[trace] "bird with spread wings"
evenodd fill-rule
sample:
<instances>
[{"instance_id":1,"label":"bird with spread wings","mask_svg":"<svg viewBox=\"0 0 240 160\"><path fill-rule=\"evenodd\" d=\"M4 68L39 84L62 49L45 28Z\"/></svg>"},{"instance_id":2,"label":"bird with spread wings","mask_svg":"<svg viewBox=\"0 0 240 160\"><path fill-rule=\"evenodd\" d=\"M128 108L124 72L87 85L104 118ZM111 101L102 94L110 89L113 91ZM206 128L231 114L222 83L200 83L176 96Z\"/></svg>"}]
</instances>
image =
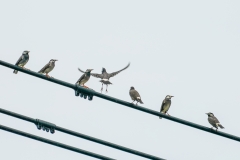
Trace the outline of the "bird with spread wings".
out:
<instances>
[{"instance_id":1,"label":"bird with spread wings","mask_svg":"<svg viewBox=\"0 0 240 160\"><path fill-rule=\"evenodd\" d=\"M130 62L127 66L120 70L115 72L109 73L108 74L105 68L102 68L102 74L93 73L89 73L92 74L90 75L97 78L101 78L100 82L101 82L102 84L101 93L103 89L103 84L107 85L106 86L106 92L108 92L107 89L108 85L111 84L113 84L108 80L112 77L113 77L122 71L126 69L130 66ZM85 73L84 71L79 68L78 69L80 72Z\"/></svg>"}]
</instances>

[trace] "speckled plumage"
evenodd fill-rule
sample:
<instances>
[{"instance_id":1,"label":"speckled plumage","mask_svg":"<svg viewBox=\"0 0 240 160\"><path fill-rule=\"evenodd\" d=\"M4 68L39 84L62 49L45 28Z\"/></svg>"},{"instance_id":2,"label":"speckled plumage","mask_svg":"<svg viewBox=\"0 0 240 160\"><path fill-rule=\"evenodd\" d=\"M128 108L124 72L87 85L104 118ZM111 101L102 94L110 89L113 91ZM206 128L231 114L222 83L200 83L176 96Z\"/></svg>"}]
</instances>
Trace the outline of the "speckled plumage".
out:
<instances>
[{"instance_id":1,"label":"speckled plumage","mask_svg":"<svg viewBox=\"0 0 240 160\"><path fill-rule=\"evenodd\" d=\"M58 61L54 59L51 59L48 64L47 64L37 73L45 74L43 73L47 74L45 75L49 77L48 73L52 71L54 69L55 65L55 61Z\"/></svg>"},{"instance_id":2,"label":"speckled plumage","mask_svg":"<svg viewBox=\"0 0 240 160\"><path fill-rule=\"evenodd\" d=\"M129 93L130 96L133 101L132 103L135 101L137 101L136 106L138 102L142 104L144 103L142 102L140 94L139 95L138 91L136 91L134 87L131 87Z\"/></svg>"},{"instance_id":3,"label":"speckled plumage","mask_svg":"<svg viewBox=\"0 0 240 160\"><path fill-rule=\"evenodd\" d=\"M171 105L171 98L174 96L167 95L163 101L161 106L160 111L161 113L166 114L168 111ZM160 119L163 117L159 117Z\"/></svg>"},{"instance_id":4,"label":"speckled plumage","mask_svg":"<svg viewBox=\"0 0 240 160\"><path fill-rule=\"evenodd\" d=\"M76 83L77 84L81 86L87 87L84 85L90 78L91 74L91 71L94 69L87 69L85 73L80 77Z\"/></svg>"},{"instance_id":5,"label":"speckled plumage","mask_svg":"<svg viewBox=\"0 0 240 160\"><path fill-rule=\"evenodd\" d=\"M15 65L19 66L20 67L24 68L24 67L29 60L29 52L31 51L24 51L18 60ZM12 72L16 74L19 72L16 70L15 70Z\"/></svg>"},{"instance_id":6,"label":"speckled plumage","mask_svg":"<svg viewBox=\"0 0 240 160\"><path fill-rule=\"evenodd\" d=\"M222 130L224 128L220 123L216 117L215 117L213 113L210 112L205 114L209 115L208 116L208 121L212 126L216 128L216 130L217 130L219 126Z\"/></svg>"}]
</instances>

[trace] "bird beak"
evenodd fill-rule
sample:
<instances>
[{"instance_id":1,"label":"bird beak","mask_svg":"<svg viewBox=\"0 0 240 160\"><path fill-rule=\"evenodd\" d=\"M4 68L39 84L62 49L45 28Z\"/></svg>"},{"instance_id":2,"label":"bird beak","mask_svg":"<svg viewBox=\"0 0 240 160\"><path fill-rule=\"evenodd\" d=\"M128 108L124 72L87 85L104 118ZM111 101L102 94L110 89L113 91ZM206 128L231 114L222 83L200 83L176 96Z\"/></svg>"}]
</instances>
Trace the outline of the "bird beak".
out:
<instances>
[{"instance_id":1,"label":"bird beak","mask_svg":"<svg viewBox=\"0 0 240 160\"><path fill-rule=\"evenodd\" d=\"M208 113L204 113L207 114L208 116Z\"/></svg>"},{"instance_id":2,"label":"bird beak","mask_svg":"<svg viewBox=\"0 0 240 160\"><path fill-rule=\"evenodd\" d=\"M91 71L95 69L90 69Z\"/></svg>"},{"instance_id":3,"label":"bird beak","mask_svg":"<svg viewBox=\"0 0 240 160\"><path fill-rule=\"evenodd\" d=\"M59 61L57 60L55 59L55 61Z\"/></svg>"},{"instance_id":4,"label":"bird beak","mask_svg":"<svg viewBox=\"0 0 240 160\"><path fill-rule=\"evenodd\" d=\"M173 97L175 96L170 96Z\"/></svg>"}]
</instances>

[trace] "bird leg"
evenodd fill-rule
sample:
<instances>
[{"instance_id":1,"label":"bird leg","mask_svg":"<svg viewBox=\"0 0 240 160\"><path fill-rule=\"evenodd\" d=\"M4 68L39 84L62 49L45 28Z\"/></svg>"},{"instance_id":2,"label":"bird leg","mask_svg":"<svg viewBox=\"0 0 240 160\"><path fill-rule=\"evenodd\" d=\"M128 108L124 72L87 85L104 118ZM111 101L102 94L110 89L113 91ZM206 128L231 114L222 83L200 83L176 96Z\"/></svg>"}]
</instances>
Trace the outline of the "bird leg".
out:
<instances>
[{"instance_id":1,"label":"bird leg","mask_svg":"<svg viewBox=\"0 0 240 160\"><path fill-rule=\"evenodd\" d=\"M136 104L137 106L138 102L138 100Z\"/></svg>"},{"instance_id":2,"label":"bird leg","mask_svg":"<svg viewBox=\"0 0 240 160\"><path fill-rule=\"evenodd\" d=\"M107 89L108 85L106 85L106 94L108 92Z\"/></svg>"},{"instance_id":3,"label":"bird leg","mask_svg":"<svg viewBox=\"0 0 240 160\"><path fill-rule=\"evenodd\" d=\"M103 86L103 82L102 85L101 92L102 94Z\"/></svg>"},{"instance_id":4,"label":"bird leg","mask_svg":"<svg viewBox=\"0 0 240 160\"><path fill-rule=\"evenodd\" d=\"M133 100L132 105L133 103L133 102L136 100Z\"/></svg>"},{"instance_id":5,"label":"bird leg","mask_svg":"<svg viewBox=\"0 0 240 160\"><path fill-rule=\"evenodd\" d=\"M169 116L170 116L168 113L166 114Z\"/></svg>"},{"instance_id":6,"label":"bird leg","mask_svg":"<svg viewBox=\"0 0 240 160\"><path fill-rule=\"evenodd\" d=\"M90 88L84 85L82 86L85 88Z\"/></svg>"},{"instance_id":7,"label":"bird leg","mask_svg":"<svg viewBox=\"0 0 240 160\"><path fill-rule=\"evenodd\" d=\"M46 73L46 75L49 79L51 77Z\"/></svg>"},{"instance_id":8,"label":"bird leg","mask_svg":"<svg viewBox=\"0 0 240 160\"><path fill-rule=\"evenodd\" d=\"M23 69L30 70L30 69L23 67L22 66Z\"/></svg>"}]
</instances>

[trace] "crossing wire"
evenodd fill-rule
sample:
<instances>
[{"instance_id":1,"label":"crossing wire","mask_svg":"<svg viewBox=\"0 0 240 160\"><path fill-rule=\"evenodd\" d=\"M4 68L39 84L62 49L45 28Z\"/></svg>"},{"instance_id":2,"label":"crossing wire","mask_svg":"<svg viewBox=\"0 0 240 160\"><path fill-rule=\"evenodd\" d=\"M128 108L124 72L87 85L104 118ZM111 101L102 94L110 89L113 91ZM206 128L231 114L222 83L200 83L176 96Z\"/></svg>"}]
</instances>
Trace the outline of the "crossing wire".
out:
<instances>
[{"instance_id":1,"label":"crossing wire","mask_svg":"<svg viewBox=\"0 0 240 160\"><path fill-rule=\"evenodd\" d=\"M49 144L62 148L69 150L86 155L96 158L106 160L114 160L114 159L104 156L87 151L74 147L61 143L44 138L31 134L21 131L8 127L1 125L0 124L0 129L6 131L19 135L32 139Z\"/></svg>"},{"instance_id":2,"label":"crossing wire","mask_svg":"<svg viewBox=\"0 0 240 160\"><path fill-rule=\"evenodd\" d=\"M86 93L90 95L93 95L100 98L129 107L140 111L154 115L158 117L160 116L166 119L182 124L201 130L220 136L234 140L240 142L240 137L239 137L229 134L220 131L216 131L210 128L197 124L184 120L172 116L168 116L159 112L149 109L139 106L137 106L129 102L124 101L113 97L108 96L92 90L84 88L80 86L76 85L66 82L53 78L48 78L45 76L35 72L24 69L22 69L22 68L0 60L0 65L2 65L6 67L11 68L30 75L49 81L72 89L75 91L78 91Z\"/></svg>"},{"instance_id":3,"label":"crossing wire","mask_svg":"<svg viewBox=\"0 0 240 160\"><path fill-rule=\"evenodd\" d=\"M163 159L158 157L141 152L131 149L115 144L105 141L99 139L86 135L73 131L60 127L56 125L55 128L55 130L78 137L86 139L97 143L111 147L117 149L130 153L143 157L150 159L157 160L163 160ZM9 111L8 111L4 109L0 108L0 113L1 113L17 118L30 122L36 124L37 120L26 116Z\"/></svg>"}]
</instances>

